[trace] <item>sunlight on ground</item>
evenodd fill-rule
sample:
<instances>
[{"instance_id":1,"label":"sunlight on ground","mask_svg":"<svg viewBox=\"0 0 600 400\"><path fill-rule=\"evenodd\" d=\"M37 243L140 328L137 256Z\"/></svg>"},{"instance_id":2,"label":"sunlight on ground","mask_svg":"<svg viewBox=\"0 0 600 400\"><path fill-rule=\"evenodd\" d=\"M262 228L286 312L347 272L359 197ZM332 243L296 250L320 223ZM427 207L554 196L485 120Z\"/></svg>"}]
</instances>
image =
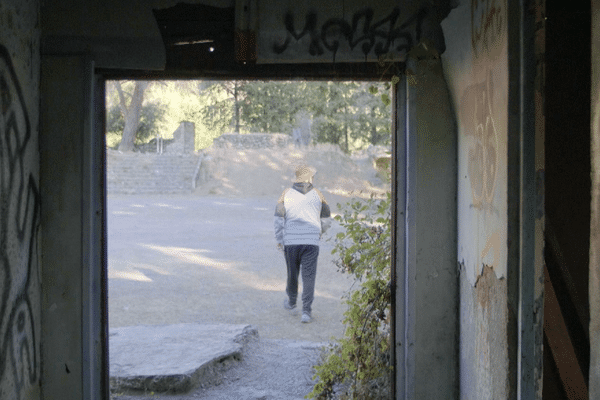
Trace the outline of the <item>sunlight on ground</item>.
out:
<instances>
[{"instance_id":1,"label":"sunlight on ground","mask_svg":"<svg viewBox=\"0 0 600 400\"><path fill-rule=\"evenodd\" d=\"M108 279L122 279L135 281L142 282L152 282L152 280L139 270L123 271L111 271L109 268L108 275Z\"/></svg>"},{"instance_id":2,"label":"sunlight on ground","mask_svg":"<svg viewBox=\"0 0 600 400\"><path fill-rule=\"evenodd\" d=\"M154 203L153 205L160 207L167 208L175 209L179 210L184 209L184 207L178 206L174 206L169 204L161 203Z\"/></svg>"},{"instance_id":3,"label":"sunlight on ground","mask_svg":"<svg viewBox=\"0 0 600 400\"><path fill-rule=\"evenodd\" d=\"M171 275L171 273L164 269L155 265L138 263L131 263L127 262L125 269L118 269L113 266L109 265L108 272L108 279L120 279L131 280L141 282L151 282L154 281L141 271L139 270L146 270L151 271L164 276Z\"/></svg>"},{"instance_id":4,"label":"sunlight on ground","mask_svg":"<svg viewBox=\"0 0 600 400\"><path fill-rule=\"evenodd\" d=\"M171 256L188 263L197 264L221 270L230 270L235 263L226 263L218 261L214 261L213 259L197 254L204 251L203 250L175 247L168 247L149 244L140 244L139 245L145 248L163 253L163 254Z\"/></svg>"},{"instance_id":5,"label":"sunlight on ground","mask_svg":"<svg viewBox=\"0 0 600 400\"><path fill-rule=\"evenodd\" d=\"M113 211L113 214L118 215L134 215L138 214L136 212L128 211Z\"/></svg>"},{"instance_id":6,"label":"sunlight on ground","mask_svg":"<svg viewBox=\"0 0 600 400\"><path fill-rule=\"evenodd\" d=\"M212 203L216 205L234 206L243 206L243 204L241 203L229 203L216 201Z\"/></svg>"},{"instance_id":7,"label":"sunlight on ground","mask_svg":"<svg viewBox=\"0 0 600 400\"><path fill-rule=\"evenodd\" d=\"M178 247L162 246L150 244L144 244L140 243L139 245L150 250L156 251L175 258L186 263L195 264L209 267L226 272L231 278L253 289L262 291L285 292L286 283L284 278L271 278L260 276L256 273L239 269L240 263L215 261L198 253L207 252L209 250L202 250ZM147 269L158 273L162 275L171 275L170 273L161 268L145 264L131 264L131 268L124 270L115 270L109 267L108 279L124 279L142 282L152 282L152 279L147 276L138 269ZM321 290L315 290L315 296L331 299L338 300L339 298Z\"/></svg>"},{"instance_id":8,"label":"sunlight on ground","mask_svg":"<svg viewBox=\"0 0 600 400\"><path fill-rule=\"evenodd\" d=\"M272 161L268 159L268 157L263 154L259 154L258 159L264 162L266 166L267 166L274 170L281 170L281 166Z\"/></svg>"}]
</instances>

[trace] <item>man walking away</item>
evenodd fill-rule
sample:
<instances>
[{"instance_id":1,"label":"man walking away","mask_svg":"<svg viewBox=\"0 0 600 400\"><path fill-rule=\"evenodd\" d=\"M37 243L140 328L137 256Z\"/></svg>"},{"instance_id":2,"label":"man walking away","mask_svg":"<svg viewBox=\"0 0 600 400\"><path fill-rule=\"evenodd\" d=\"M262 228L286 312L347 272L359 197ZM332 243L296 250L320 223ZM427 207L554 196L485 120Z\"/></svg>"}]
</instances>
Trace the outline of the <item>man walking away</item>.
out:
<instances>
[{"instance_id":1,"label":"man walking away","mask_svg":"<svg viewBox=\"0 0 600 400\"><path fill-rule=\"evenodd\" d=\"M287 298L284 302L284 308L291 310L295 309L298 291L298 279L300 271L302 272L303 291L302 296L302 313L301 322L306 323L312 322L311 307L314 297L314 290L320 237L329 227L331 223L329 206L321 192L311 185L316 171L309 166L303 165L297 168L295 172L296 180L292 187L285 190L279 198L275 211L274 229L278 248L284 251L287 268L287 283L286 288Z\"/></svg>"}]
</instances>

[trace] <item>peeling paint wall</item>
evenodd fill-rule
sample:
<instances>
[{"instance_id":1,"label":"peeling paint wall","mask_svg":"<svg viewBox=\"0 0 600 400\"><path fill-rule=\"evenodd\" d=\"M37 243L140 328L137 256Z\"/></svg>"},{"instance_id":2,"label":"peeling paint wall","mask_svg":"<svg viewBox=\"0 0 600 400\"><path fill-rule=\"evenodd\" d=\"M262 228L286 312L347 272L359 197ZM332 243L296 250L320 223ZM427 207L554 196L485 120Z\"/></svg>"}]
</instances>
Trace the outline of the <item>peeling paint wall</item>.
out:
<instances>
[{"instance_id":1,"label":"peeling paint wall","mask_svg":"<svg viewBox=\"0 0 600 400\"><path fill-rule=\"evenodd\" d=\"M447 48L442 56L446 78L456 112L458 132L458 263L460 270L460 398L477 400L510 398L513 394L510 379L509 350L515 343L510 343L507 274L508 255L507 236L508 210L507 200L508 180L508 14L506 0L463 2L442 22Z\"/></svg>"},{"instance_id":2,"label":"peeling paint wall","mask_svg":"<svg viewBox=\"0 0 600 400\"><path fill-rule=\"evenodd\" d=\"M490 267L484 267L483 272L479 277L474 288L464 276L465 268L461 265L460 289L461 293L460 325L461 329L460 371L461 381L461 399L481 400L486 399L508 399L509 388L507 376L508 366L508 346L506 328L508 321L508 310L506 306L506 297L507 287L506 278L498 279Z\"/></svg>"},{"instance_id":3,"label":"peeling paint wall","mask_svg":"<svg viewBox=\"0 0 600 400\"><path fill-rule=\"evenodd\" d=\"M40 228L39 219L39 160L38 156L39 110L39 17L37 0L3 0L0 4L0 399L39 399L40 363L40 259L39 247Z\"/></svg>"},{"instance_id":4,"label":"peeling paint wall","mask_svg":"<svg viewBox=\"0 0 600 400\"><path fill-rule=\"evenodd\" d=\"M459 243L458 258L465 266L466 279L474 286L485 265L492 267L498 279L506 276L507 260L507 149L508 101L507 8L506 0L487 2L462 2L459 8L453 10L442 24L448 49L442 56L445 61L446 73L456 110L459 135L458 161L459 165L458 224Z\"/></svg>"}]
</instances>

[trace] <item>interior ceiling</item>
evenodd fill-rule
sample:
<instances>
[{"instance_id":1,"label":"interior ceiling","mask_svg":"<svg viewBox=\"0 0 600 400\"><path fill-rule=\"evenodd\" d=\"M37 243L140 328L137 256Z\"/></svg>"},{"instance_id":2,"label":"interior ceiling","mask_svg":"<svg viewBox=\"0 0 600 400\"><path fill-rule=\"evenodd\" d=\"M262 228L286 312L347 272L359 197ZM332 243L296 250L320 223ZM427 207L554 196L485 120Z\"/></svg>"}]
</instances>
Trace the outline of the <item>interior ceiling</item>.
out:
<instances>
[{"instance_id":1,"label":"interior ceiling","mask_svg":"<svg viewBox=\"0 0 600 400\"><path fill-rule=\"evenodd\" d=\"M190 4L180 3L172 7L153 11L165 47L166 63L164 71L118 70L105 69L100 71L108 80L126 76L150 79L201 77L219 79L327 79L350 79L371 80L386 79L390 77L390 68L385 69L373 62L355 63L313 63L291 64L257 64L251 60L236 60L235 35L235 7L220 8L201 4Z\"/></svg>"}]
</instances>

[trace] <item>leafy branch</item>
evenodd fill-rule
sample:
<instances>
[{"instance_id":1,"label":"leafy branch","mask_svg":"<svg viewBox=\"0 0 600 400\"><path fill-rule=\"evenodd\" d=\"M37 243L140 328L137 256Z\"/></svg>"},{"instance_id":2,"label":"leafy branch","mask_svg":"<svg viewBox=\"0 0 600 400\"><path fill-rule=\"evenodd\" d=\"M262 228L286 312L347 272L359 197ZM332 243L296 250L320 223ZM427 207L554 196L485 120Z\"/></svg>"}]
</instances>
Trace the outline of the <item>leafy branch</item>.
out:
<instances>
[{"instance_id":1,"label":"leafy branch","mask_svg":"<svg viewBox=\"0 0 600 400\"><path fill-rule=\"evenodd\" d=\"M390 206L392 194L388 193L385 199L364 201L356 200L339 207L343 212L335 218L345 230L336 235L333 254L337 254L336 265L340 272L353 274L360 286L347 296L345 302L349 307L344 314L345 334L337 343L329 347L323 362L315 367L315 374L313 379L317 381L312 392L306 397L316 399L335 399L334 387L342 385L347 387L337 398L342 399L376 399L388 397L390 366L390 307L391 301L390 278L391 248Z\"/></svg>"}]
</instances>

